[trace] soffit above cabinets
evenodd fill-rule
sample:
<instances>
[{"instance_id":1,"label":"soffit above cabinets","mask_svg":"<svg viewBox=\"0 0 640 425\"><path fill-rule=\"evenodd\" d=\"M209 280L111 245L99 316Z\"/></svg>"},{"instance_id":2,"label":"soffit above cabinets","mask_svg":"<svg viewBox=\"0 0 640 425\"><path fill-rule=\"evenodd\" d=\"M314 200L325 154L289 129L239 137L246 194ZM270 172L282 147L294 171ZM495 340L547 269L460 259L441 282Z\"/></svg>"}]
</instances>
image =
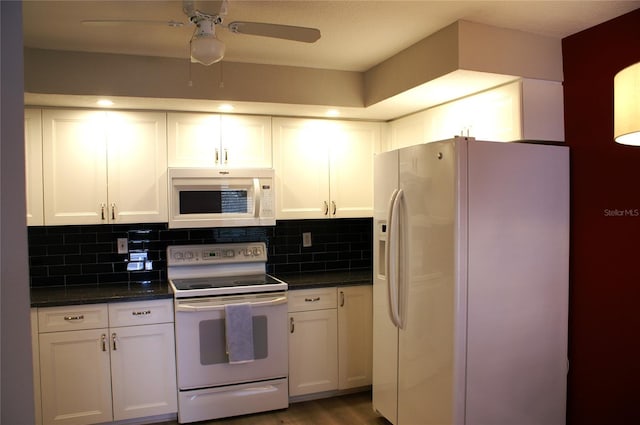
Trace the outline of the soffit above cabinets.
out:
<instances>
[{"instance_id":1,"label":"soffit above cabinets","mask_svg":"<svg viewBox=\"0 0 640 425\"><path fill-rule=\"evenodd\" d=\"M427 108L489 89L516 80L514 76L458 70L366 108L362 107L339 107L339 118L384 121L395 119ZM199 99L161 98L149 98L120 96L109 98L115 102L112 108L120 110L156 110L205 112L218 113L220 106L229 102ZM322 105L307 105L280 103L242 102L233 101L234 113L245 114L302 117L325 117L330 107ZM97 108L97 101L105 97L94 95L68 95L33 93L25 93L25 104L31 106L81 108Z\"/></svg>"}]
</instances>

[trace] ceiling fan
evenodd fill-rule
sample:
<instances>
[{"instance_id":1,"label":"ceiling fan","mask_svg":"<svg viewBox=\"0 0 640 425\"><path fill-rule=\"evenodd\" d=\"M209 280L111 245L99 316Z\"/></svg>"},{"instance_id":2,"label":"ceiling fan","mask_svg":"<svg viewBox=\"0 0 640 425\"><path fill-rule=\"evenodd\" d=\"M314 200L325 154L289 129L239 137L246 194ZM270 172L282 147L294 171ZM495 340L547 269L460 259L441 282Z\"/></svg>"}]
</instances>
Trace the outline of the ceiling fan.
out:
<instances>
[{"instance_id":1,"label":"ceiling fan","mask_svg":"<svg viewBox=\"0 0 640 425\"><path fill-rule=\"evenodd\" d=\"M216 37L215 30L217 25L233 33L262 36L308 43L313 43L319 39L321 35L320 31L315 28L256 22L235 21L225 25L223 21L227 14L228 0L221 0L219 10L216 14L205 13L197 9L193 0L184 0L182 9L191 24L195 25L195 29L190 41L190 49L191 61L206 65L210 65L223 59L225 52L225 44ZM90 25L103 25L127 23L136 24L160 24L172 27L182 27L185 23L178 21L115 20L83 20L81 24Z\"/></svg>"}]
</instances>

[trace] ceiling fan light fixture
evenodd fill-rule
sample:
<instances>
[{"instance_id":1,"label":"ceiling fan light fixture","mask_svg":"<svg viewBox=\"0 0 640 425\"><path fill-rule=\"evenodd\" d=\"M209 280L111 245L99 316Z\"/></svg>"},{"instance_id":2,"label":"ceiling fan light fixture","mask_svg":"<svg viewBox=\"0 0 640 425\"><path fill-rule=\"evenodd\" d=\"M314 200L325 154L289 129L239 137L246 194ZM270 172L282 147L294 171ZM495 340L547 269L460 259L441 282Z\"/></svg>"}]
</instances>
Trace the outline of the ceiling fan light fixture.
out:
<instances>
[{"instance_id":1,"label":"ceiling fan light fixture","mask_svg":"<svg viewBox=\"0 0 640 425\"><path fill-rule=\"evenodd\" d=\"M215 25L213 21L209 19L205 19L198 22L196 29L190 43L190 47L191 61L206 65L210 65L223 59L225 52L225 44L215 37Z\"/></svg>"}]
</instances>

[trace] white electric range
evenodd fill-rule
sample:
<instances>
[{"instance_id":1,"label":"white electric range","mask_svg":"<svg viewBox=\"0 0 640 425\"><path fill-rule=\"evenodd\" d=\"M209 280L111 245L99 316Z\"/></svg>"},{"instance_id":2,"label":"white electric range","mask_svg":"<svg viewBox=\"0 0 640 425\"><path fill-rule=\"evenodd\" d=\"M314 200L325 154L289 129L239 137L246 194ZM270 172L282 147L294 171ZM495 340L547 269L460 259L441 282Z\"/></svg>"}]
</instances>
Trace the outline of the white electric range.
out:
<instances>
[{"instance_id":1,"label":"white electric range","mask_svg":"<svg viewBox=\"0 0 640 425\"><path fill-rule=\"evenodd\" d=\"M167 272L170 285L174 293L178 395L178 419L180 423L192 422L285 408L288 406L287 283L266 274L267 251L263 242L243 243L169 246L167 250ZM248 306L250 312L252 352L248 361L234 362L229 347L229 329L226 322L230 307Z\"/></svg>"}]
</instances>

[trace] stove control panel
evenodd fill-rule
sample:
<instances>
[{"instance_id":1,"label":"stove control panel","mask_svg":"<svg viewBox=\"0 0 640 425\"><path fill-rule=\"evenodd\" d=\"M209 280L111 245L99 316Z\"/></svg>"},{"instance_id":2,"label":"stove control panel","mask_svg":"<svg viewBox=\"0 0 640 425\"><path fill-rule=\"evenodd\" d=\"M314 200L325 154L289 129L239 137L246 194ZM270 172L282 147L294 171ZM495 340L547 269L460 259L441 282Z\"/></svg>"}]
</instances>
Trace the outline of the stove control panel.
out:
<instances>
[{"instance_id":1,"label":"stove control panel","mask_svg":"<svg viewBox=\"0 0 640 425\"><path fill-rule=\"evenodd\" d=\"M262 242L252 242L250 243L212 244L202 245L189 245L167 246L167 266L185 265L238 263L253 262L267 262L266 244Z\"/></svg>"}]
</instances>

